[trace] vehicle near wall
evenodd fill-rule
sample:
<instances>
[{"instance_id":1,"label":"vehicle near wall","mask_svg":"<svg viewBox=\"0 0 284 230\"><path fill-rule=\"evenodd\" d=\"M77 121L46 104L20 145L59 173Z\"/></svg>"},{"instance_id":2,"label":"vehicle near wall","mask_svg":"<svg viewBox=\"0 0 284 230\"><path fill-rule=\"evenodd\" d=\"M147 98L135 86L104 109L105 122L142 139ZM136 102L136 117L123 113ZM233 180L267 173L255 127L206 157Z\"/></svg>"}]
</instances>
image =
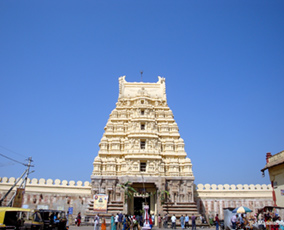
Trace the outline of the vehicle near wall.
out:
<instances>
[{"instance_id":1,"label":"vehicle near wall","mask_svg":"<svg viewBox=\"0 0 284 230\"><path fill-rule=\"evenodd\" d=\"M44 229L47 230L65 230L67 221L66 214L64 211L59 210L43 209L39 209L38 211L40 214L44 224Z\"/></svg>"},{"instance_id":2,"label":"vehicle near wall","mask_svg":"<svg viewBox=\"0 0 284 230\"><path fill-rule=\"evenodd\" d=\"M44 225L42 219L40 215L37 211L35 212L31 212L33 211L29 209L10 207L0 207L0 228L1 230L6 229L10 229L31 230L43 230Z\"/></svg>"}]
</instances>

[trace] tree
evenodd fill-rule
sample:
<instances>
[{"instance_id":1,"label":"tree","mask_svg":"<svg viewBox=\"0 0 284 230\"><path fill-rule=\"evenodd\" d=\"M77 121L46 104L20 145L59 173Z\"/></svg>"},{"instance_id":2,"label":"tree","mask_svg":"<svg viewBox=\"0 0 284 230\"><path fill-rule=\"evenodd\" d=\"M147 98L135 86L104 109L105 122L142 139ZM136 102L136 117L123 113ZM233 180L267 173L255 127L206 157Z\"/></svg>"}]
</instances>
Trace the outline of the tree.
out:
<instances>
[{"instance_id":1,"label":"tree","mask_svg":"<svg viewBox=\"0 0 284 230\"><path fill-rule=\"evenodd\" d=\"M127 201L127 199L133 197L133 194L137 192L131 185L131 182L129 181L125 182L127 183L118 184L118 186L122 188L124 190L125 198L125 204Z\"/></svg>"},{"instance_id":2,"label":"tree","mask_svg":"<svg viewBox=\"0 0 284 230\"><path fill-rule=\"evenodd\" d=\"M158 192L158 195L160 199L161 205L162 205L166 202L168 197L170 197L170 193L166 190L162 190Z\"/></svg>"}]
</instances>

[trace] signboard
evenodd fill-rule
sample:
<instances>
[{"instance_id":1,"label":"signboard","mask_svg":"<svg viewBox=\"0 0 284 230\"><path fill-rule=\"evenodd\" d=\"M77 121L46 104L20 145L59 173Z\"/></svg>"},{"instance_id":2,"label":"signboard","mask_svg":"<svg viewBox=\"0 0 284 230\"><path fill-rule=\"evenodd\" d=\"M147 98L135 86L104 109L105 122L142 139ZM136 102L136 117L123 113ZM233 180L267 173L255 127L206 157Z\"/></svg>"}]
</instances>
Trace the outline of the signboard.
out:
<instances>
[{"instance_id":1,"label":"signboard","mask_svg":"<svg viewBox=\"0 0 284 230\"><path fill-rule=\"evenodd\" d=\"M97 212L106 212L107 210L107 208L108 196L104 194L95 194L93 197L94 201L94 205L93 210Z\"/></svg>"},{"instance_id":2,"label":"signboard","mask_svg":"<svg viewBox=\"0 0 284 230\"><path fill-rule=\"evenodd\" d=\"M49 209L49 206L47 205L37 205L37 209Z\"/></svg>"},{"instance_id":3,"label":"signboard","mask_svg":"<svg viewBox=\"0 0 284 230\"><path fill-rule=\"evenodd\" d=\"M68 210L69 214L73 214L73 207L69 207Z\"/></svg>"},{"instance_id":4,"label":"signboard","mask_svg":"<svg viewBox=\"0 0 284 230\"><path fill-rule=\"evenodd\" d=\"M16 193L13 204L13 207L16 207L21 208L22 207L24 192L25 194L25 189L23 188L17 188Z\"/></svg>"}]
</instances>

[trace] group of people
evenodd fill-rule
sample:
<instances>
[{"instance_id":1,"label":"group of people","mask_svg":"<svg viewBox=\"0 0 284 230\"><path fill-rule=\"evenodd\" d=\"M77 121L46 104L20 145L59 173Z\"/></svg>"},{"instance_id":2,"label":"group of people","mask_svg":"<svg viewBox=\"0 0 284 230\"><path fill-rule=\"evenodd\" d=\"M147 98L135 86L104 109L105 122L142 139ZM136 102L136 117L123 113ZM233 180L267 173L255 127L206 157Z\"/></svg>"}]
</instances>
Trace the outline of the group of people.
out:
<instances>
[{"instance_id":1,"label":"group of people","mask_svg":"<svg viewBox=\"0 0 284 230\"><path fill-rule=\"evenodd\" d=\"M111 214L111 225L110 230L140 230L144 223L144 219L142 215L125 215L120 212L115 215ZM106 230L106 223L105 218L102 218L102 222L100 225L100 218L99 214L97 214L94 219L94 230ZM152 217L153 216L151 216L148 221L151 228L153 227L154 221Z\"/></svg>"},{"instance_id":2,"label":"group of people","mask_svg":"<svg viewBox=\"0 0 284 230\"><path fill-rule=\"evenodd\" d=\"M244 214L237 214L233 216L232 215L231 221L233 230L234 229L252 229L256 227L261 230L262 229L266 229L267 224L268 225L278 225L279 227L284 229L284 222L279 215L275 213L268 212L266 213L260 213L257 215L252 215L248 216Z\"/></svg>"},{"instance_id":3,"label":"group of people","mask_svg":"<svg viewBox=\"0 0 284 230\"><path fill-rule=\"evenodd\" d=\"M111 217L110 230L140 230L143 226L145 221L143 215L125 215L120 212L115 215L112 214ZM169 221L172 229L176 229L177 218L174 213L171 217L166 213L163 218L160 214L157 217L157 224L160 229L163 223L163 228L168 228ZM193 213L190 217L186 214L181 216L179 219L182 229L188 228L190 223L192 230L196 230L196 220L197 218ZM94 218L94 230L106 230L106 222L105 217L101 219L98 213ZM155 225L155 214L151 214L147 220L150 227L151 228ZM76 219L76 225L80 227L81 221L81 215L79 212ZM202 216L201 219L202 221Z\"/></svg>"},{"instance_id":4,"label":"group of people","mask_svg":"<svg viewBox=\"0 0 284 230\"><path fill-rule=\"evenodd\" d=\"M184 217L184 215L181 215L179 219L181 226L182 229L186 229L187 227L189 230L189 223L191 223L191 228L192 230L196 230L196 223L197 217L193 214L190 216L189 217L186 213ZM176 226L177 218L174 213L170 218L166 213L163 218L163 228L168 228L169 220L170 220L172 229L176 229ZM201 221L203 224L203 219L202 221L203 216L201 216ZM159 223L159 228L161 228L161 226ZM159 217L158 220L159 222Z\"/></svg>"},{"instance_id":5,"label":"group of people","mask_svg":"<svg viewBox=\"0 0 284 230\"><path fill-rule=\"evenodd\" d=\"M111 225L110 230L140 230L143 226L145 221L146 221L143 217L143 215L125 215L121 213L118 213L115 215L112 214L111 219ZM168 228L169 222L170 221L172 229L176 229L176 223L177 219L174 213L171 217L167 214L163 217L159 214L157 217L157 224L159 228L161 228L163 223L163 228ZM197 217L193 214L189 217L186 213L184 217L183 215L179 218L181 225L182 229L186 229L187 227L189 230L189 223L191 223L192 229L192 230L196 230L196 219ZM99 214L97 214L94 219L94 230L106 230L106 225L105 220L103 217L101 225L100 223L100 218ZM148 220L147 220L150 227L151 228L154 226L155 222L155 215L153 214L151 215L150 215Z\"/></svg>"}]
</instances>

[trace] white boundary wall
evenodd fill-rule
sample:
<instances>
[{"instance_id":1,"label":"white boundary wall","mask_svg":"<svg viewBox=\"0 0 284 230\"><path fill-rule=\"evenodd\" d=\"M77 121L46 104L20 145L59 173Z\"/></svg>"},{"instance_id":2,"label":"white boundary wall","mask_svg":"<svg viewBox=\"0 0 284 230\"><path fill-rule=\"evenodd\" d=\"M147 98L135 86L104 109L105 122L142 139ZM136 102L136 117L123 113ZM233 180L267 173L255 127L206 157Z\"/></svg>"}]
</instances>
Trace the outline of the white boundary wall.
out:
<instances>
[{"instance_id":1,"label":"white boundary wall","mask_svg":"<svg viewBox=\"0 0 284 230\"><path fill-rule=\"evenodd\" d=\"M218 213L221 218L223 218L223 208L244 206L248 207L254 211L251 214L257 213L258 209L262 208L265 206L269 206L273 205L272 194L272 189L270 184L266 185L266 184L259 185L261 184L249 184L251 185L245 184L231 185L227 184L223 185L209 184L198 184L196 188L195 200L196 200L198 208L200 212L206 214L211 217L213 217Z\"/></svg>"},{"instance_id":2,"label":"white boundary wall","mask_svg":"<svg viewBox=\"0 0 284 230\"><path fill-rule=\"evenodd\" d=\"M227 184L223 185L209 184L199 184L196 186L195 199L200 213L210 216L214 216L217 212L222 219L223 215L223 208L230 207L237 207L243 205L249 207L255 212L261 207L272 205L272 190L271 185L261 184L251 184L249 185L245 184L231 185ZM88 204L91 200L91 186L90 182L75 181L44 179L38 179L34 178L28 180L26 187L26 194L24 200L24 204L28 204L30 208L36 208L42 205L48 205L49 208L53 208L55 209L59 207L66 210L72 206L74 209L74 214L80 211L83 215L88 208ZM11 187L15 183L16 178L0 177L0 196L2 197Z\"/></svg>"}]
</instances>

